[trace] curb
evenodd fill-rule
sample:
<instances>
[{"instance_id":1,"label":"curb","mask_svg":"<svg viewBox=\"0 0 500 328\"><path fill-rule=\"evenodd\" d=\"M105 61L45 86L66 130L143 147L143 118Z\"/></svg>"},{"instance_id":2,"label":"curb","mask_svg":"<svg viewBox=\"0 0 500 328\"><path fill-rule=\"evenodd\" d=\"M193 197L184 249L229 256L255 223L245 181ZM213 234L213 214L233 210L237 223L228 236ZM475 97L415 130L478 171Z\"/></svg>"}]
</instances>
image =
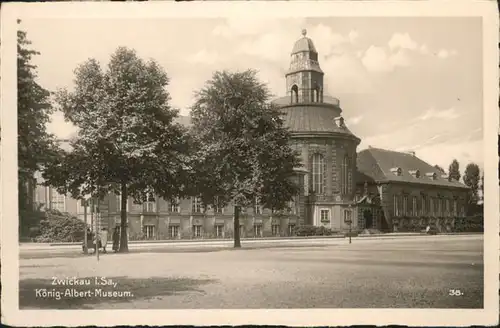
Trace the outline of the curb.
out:
<instances>
[{"instance_id":1,"label":"curb","mask_svg":"<svg viewBox=\"0 0 500 328\"><path fill-rule=\"evenodd\" d=\"M216 242L231 241L234 239L229 239L198 239L164 240L159 240L129 241L129 244L171 244L194 243L205 243ZM304 237L272 238L274 237L266 238L242 238L241 241L264 241L281 240L285 241L298 240L310 240L333 239L340 239L349 238L344 235L334 235L332 236L310 236ZM428 234L422 233L387 233L385 234L370 234L353 236L352 238L400 238L405 237L428 236ZM53 243L36 243L20 243L27 245L43 245L56 247L57 246L74 246L81 245L81 242ZM479 232L471 232L469 233L438 233L437 236L442 235L458 235L465 236L482 235L485 233Z\"/></svg>"}]
</instances>

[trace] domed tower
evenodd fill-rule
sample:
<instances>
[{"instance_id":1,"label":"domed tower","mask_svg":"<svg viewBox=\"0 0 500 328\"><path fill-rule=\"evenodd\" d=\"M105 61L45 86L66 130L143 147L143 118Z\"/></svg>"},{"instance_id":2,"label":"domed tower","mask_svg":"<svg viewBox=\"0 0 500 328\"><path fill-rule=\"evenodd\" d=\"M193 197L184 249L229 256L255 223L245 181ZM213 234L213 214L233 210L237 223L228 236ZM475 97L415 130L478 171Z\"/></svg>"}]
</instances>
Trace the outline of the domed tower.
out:
<instances>
[{"instance_id":1,"label":"domed tower","mask_svg":"<svg viewBox=\"0 0 500 328\"><path fill-rule=\"evenodd\" d=\"M343 118L339 100L325 94L324 87L324 73L320 67L318 59L318 53L311 39L306 36L307 32L302 30L303 37L296 41L291 54L290 68L286 74L287 96L274 101L283 111L285 124L290 130L292 134L292 147L301 153L302 157L303 168L298 173L304 187L303 197L299 197L299 212L305 224L328 227L336 231L348 230L348 225L344 222L347 217L351 217L355 228L357 215L354 203L355 188L356 150L360 140L347 127Z\"/></svg>"}]
</instances>

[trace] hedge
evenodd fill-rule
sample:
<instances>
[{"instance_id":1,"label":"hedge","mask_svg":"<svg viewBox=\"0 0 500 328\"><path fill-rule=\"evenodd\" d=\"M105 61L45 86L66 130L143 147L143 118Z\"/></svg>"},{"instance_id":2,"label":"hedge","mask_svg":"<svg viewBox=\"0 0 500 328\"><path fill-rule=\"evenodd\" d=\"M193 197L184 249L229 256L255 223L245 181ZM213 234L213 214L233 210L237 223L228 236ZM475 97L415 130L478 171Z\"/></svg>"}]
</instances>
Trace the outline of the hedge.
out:
<instances>
[{"instance_id":1,"label":"hedge","mask_svg":"<svg viewBox=\"0 0 500 328\"><path fill-rule=\"evenodd\" d=\"M63 213L53 210L45 212L45 217L40 222L38 227L32 227L31 230L35 236L34 241L39 242L82 242L84 239L85 223L73 216L67 213Z\"/></svg>"},{"instance_id":2,"label":"hedge","mask_svg":"<svg viewBox=\"0 0 500 328\"><path fill-rule=\"evenodd\" d=\"M298 236L326 236L331 235L333 234L332 230L323 226L317 227L316 226L304 225L305 226L300 226L296 227L294 233Z\"/></svg>"},{"instance_id":3,"label":"hedge","mask_svg":"<svg viewBox=\"0 0 500 328\"><path fill-rule=\"evenodd\" d=\"M455 224L454 231L459 232L484 232L484 219L483 215L474 215L476 216L472 216L464 218L458 218L455 220Z\"/></svg>"}]
</instances>

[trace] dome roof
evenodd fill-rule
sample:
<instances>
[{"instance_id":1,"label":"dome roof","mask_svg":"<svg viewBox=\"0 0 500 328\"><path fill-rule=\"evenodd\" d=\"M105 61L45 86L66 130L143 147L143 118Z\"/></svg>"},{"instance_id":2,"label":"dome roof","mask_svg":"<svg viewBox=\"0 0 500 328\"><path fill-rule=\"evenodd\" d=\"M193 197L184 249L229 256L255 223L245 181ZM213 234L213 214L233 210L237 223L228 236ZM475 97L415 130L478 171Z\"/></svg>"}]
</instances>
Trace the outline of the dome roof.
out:
<instances>
[{"instance_id":1,"label":"dome roof","mask_svg":"<svg viewBox=\"0 0 500 328\"><path fill-rule=\"evenodd\" d=\"M293 54L301 52L312 52L317 53L317 52L312 40L310 38L306 37L307 32L305 29L302 31L303 37L296 41L293 48L292 53Z\"/></svg>"},{"instance_id":2,"label":"dome roof","mask_svg":"<svg viewBox=\"0 0 500 328\"><path fill-rule=\"evenodd\" d=\"M292 134L331 135L342 135L345 137L352 139L359 140L347 127L340 116L341 108L334 108L329 106L325 106L321 104L309 104L305 105L294 105L282 107L284 126L288 128Z\"/></svg>"}]
</instances>

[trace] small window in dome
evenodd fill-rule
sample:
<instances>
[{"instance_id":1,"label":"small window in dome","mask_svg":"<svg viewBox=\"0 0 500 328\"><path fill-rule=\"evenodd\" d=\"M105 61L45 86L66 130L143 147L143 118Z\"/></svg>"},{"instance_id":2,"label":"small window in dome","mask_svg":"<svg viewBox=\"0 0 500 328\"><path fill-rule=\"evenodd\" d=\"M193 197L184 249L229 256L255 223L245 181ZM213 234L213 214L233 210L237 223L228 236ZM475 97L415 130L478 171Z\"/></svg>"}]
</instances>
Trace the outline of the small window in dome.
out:
<instances>
[{"instance_id":1,"label":"small window in dome","mask_svg":"<svg viewBox=\"0 0 500 328\"><path fill-rule=\"evenodd\" d=\"M318 61L318 54L313 52L310 52L310 59L314 61Z\"/></svg>"},{"instance_id":2,"label":"small window in dome","mask_svg":"<svg viewBox=\"0 0 500 328\"><path fill-rule=\"evenodd\" d=\"M298 103L298 89L297 85L293 85L291 89L291 103Z\"/></svg>"},{"instance_id":3,"label":"small window in dome","mask_svg":"<svg viewBox=\"0 0 500 328\"><path fill-rule=\"evenodd\" d=\"M391 168L390 171L397 176L401 176L402 174L402 169L399 167L393 167L395 168Z\"/></svg>"}]
</instances>

